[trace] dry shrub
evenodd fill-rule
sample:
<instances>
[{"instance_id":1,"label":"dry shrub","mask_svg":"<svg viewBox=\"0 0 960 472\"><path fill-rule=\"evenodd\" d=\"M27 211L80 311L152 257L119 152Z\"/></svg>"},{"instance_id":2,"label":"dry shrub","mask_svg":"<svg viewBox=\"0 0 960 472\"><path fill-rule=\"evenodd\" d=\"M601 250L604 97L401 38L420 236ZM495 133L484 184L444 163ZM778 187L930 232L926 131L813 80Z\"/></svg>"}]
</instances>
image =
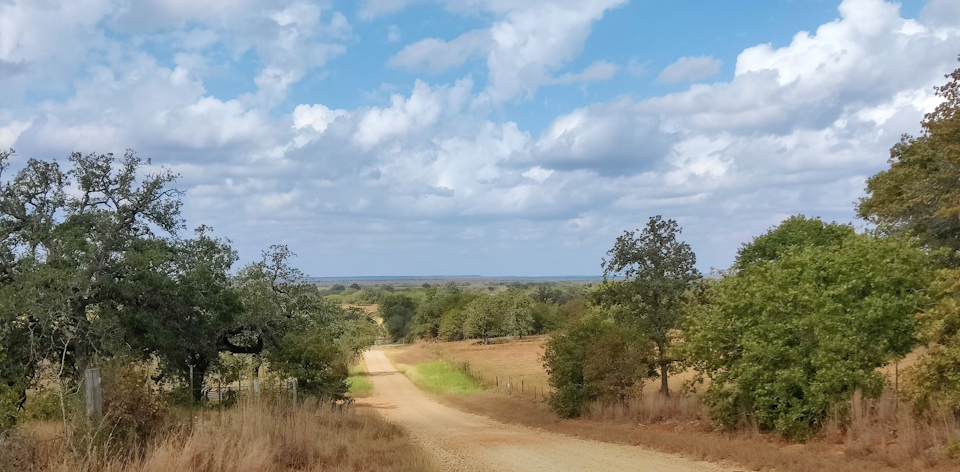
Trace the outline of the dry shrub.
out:
<instances>
[{"instance_id":1,"label":"dry shrub","mask_svg":"<svg viewBox=\"0 0 960 472\"><path fill-rule=\"evenodd\" d=\"M650 424L666 422L680 422L701 423L709 428L710 423L708 412L697 395L674 395L667 397L657 394L651 394L614 402L594 402L585 409L584 419L598 421L614 421L644 424Z\"/></svg>"}]
</instances>

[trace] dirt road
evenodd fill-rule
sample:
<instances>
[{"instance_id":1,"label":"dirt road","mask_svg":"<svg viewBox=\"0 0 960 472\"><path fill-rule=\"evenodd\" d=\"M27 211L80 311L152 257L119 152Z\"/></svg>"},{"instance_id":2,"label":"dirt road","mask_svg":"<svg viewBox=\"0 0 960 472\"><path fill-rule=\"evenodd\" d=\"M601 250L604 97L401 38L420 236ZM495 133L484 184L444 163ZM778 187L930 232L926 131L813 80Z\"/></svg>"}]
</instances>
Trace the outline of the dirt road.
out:
<instances>
[{"instance_id":1,"label":"dirt road","mask_svg":"<svg viewBox=\"0 0 960 472\"><path fill-rule=\"evenodd\" d=\"M409 380L396 370L381 350L370 350L364 356L374 389L374 396L357 401L375 407L389 420L405 428L415 439L436 456L442 470L475 472L480 471L615 471L682 472L731 471L719 466L635 447L589 441L525 427L500 423L486 417L466 413L437 403L424 394Z\"/></svg>"}]
</instances>

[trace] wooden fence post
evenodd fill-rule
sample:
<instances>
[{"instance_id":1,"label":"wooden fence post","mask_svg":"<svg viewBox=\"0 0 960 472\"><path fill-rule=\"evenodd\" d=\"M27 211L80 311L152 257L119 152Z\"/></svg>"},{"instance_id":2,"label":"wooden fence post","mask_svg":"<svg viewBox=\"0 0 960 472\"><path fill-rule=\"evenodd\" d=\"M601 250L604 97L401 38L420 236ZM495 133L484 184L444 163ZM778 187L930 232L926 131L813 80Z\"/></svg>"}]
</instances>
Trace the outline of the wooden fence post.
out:
<instances>
[{"instance_id":1,"label":"wooden fence post","mask_svg":"<svg viewBox=\"0 0 960 472\"><path fill-rule=\"evenodd\" d=\"M86 411L86 416L95 422L99 422L102 419L103 411L102 390L101 377L99 368L91 368L85 370L85 389Z\"/></svg>"}]
</instances>

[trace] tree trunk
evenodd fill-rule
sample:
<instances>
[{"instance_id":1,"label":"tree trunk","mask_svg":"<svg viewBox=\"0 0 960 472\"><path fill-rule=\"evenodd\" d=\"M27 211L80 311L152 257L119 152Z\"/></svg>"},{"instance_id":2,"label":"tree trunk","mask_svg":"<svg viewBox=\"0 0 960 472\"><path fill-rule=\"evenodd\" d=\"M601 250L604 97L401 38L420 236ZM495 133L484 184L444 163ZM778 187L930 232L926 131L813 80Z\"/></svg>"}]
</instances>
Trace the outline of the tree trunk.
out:
<instances>
[{"instance_id":1,"label":"tree trunk","mask_svg":"<svg viewBox=\"0 0 960 472\"><path fill-rule=\"evenodd\" d=\"M192 395L195 403L200 403L203 399L203 394L204 380L207 367L205 366L195 366L193 370L192 387L193 385Z\"/></svg>"},{"instance_id":2,"label":"tree trunk","mask_svg":"<svg viewBox=\"0 0 960 472\"><path fill-rule=\"evenodd\" d=\"M662 364L660 369L661 373L661 387L660 392L665 396L669 396L668 377L667 368L667 364Z\"/></svg>"},{"instance_id":3,"label":"tree trunk","mask_svg":"<svg viewBox=\"0 0 960 472\"><path fill-rule=\"evenodd\" d=\"M658 341L656 344L660 360L660 368L661 386L660 393L665 396L669 397L668 374L669 361L667 361L665 352L666 350L666 343L662 341Z\"/></svg>"}]
</instances>

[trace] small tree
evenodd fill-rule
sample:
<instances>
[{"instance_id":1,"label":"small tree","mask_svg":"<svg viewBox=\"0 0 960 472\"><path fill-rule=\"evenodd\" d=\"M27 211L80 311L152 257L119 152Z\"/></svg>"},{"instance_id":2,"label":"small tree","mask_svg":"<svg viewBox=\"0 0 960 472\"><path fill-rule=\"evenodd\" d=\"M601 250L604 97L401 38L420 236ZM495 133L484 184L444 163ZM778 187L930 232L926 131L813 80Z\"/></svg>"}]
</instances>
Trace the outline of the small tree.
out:
<instances>
[{"instance_id":1,"label":"small tree","mask_svg":"<svg viewBox=\"0 0 960 472\"><path fill-rule=\"evenodd\" d=\"M677 328L681 319L683 296L693 283L701 279L701 275L695 267L696 257L688 244L676 240L681 231L675 220L663 220L660 215L650 218L644 230L626 231L617 239L613 248L607 252L608 259L603 259L604 283L594 294L595 300L602 306L613 307L620 321L629 323L652 342L656 348L655 359L660 371L662 395L669 395L668 372L675 360L670 356L671 331ZM611 281L607 279L623 275L623 281Z\"/></svg>"},{"instance_id":2,"label":"small tree","mask_svg":"<svg viewBox=\"0 0 960 472\"><path fill-rule=\"evenodd\" d=\"M638 337L636 331L612 320L602 313L595 312L583 318L571 323L553 335L546 343L543 363L554 391L548 400L552 408L558 415L567 418L579 416L584 406L593 401L602 400L621 401L639 392L644 379L650 375L650 342Z\"/></svg>"}]
</instances>

